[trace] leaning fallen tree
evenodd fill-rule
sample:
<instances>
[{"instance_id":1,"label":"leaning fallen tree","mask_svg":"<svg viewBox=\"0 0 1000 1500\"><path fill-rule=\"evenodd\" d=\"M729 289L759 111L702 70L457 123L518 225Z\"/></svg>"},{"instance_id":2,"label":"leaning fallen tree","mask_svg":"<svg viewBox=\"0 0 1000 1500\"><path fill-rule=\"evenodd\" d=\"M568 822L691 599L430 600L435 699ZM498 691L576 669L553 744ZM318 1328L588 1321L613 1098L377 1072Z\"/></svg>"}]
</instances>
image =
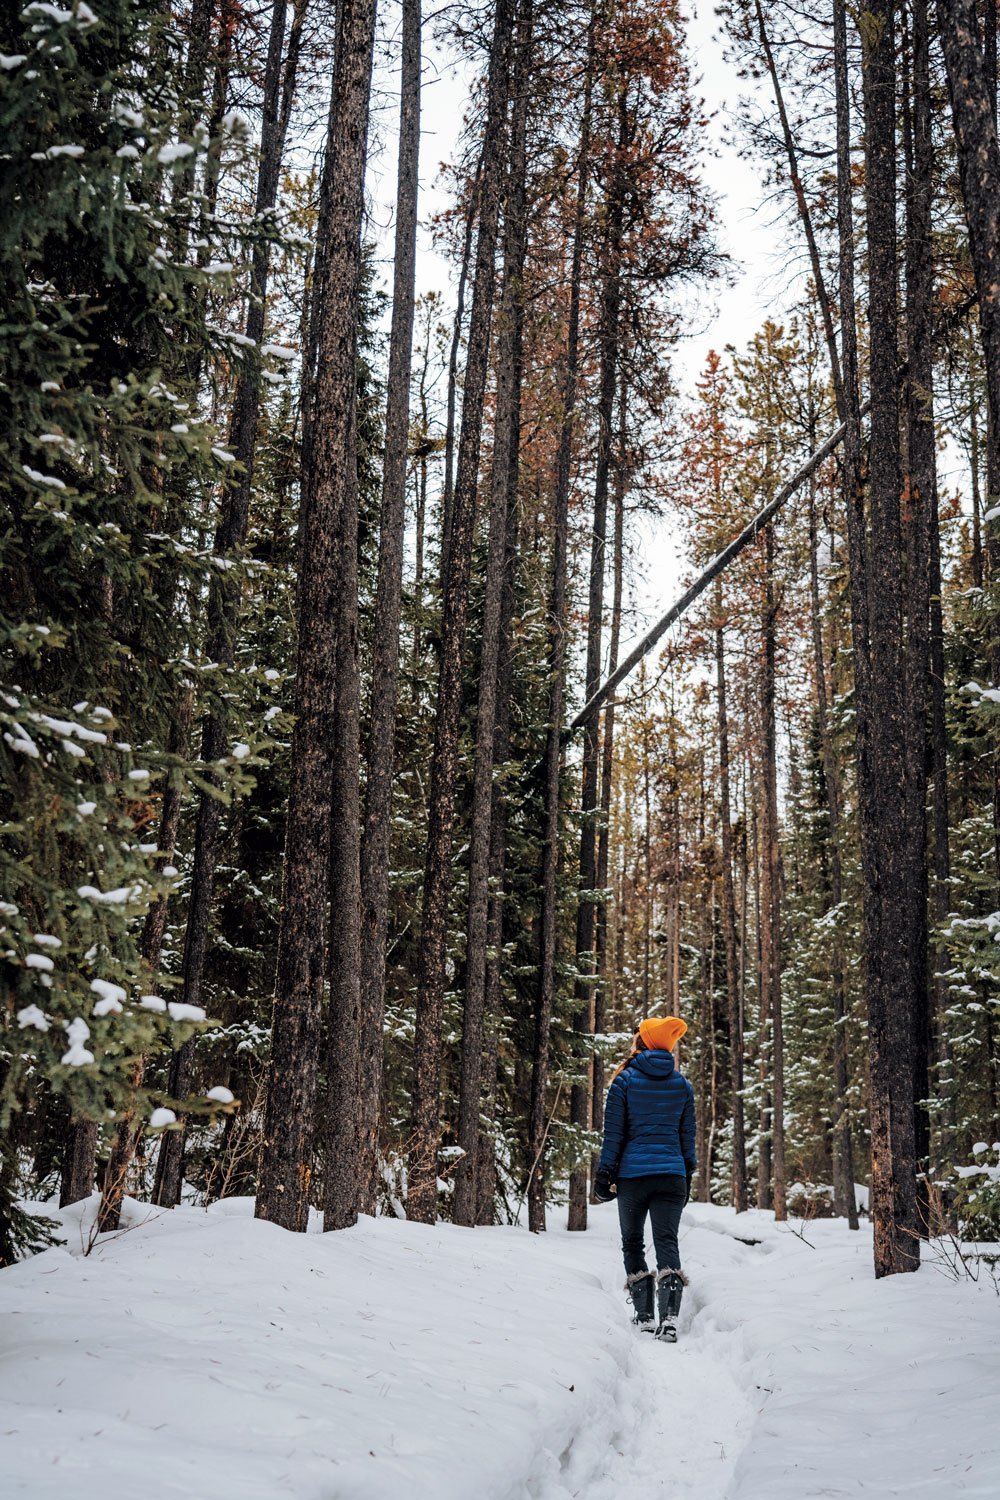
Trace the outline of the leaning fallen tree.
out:
<instances>
[{"instance_id":1,"label":"leaning fallen tree","mask_svg":"<svg viewBox=\"0 0 1000 1500\"><path fill-rule=\"evenodd\" d=\"M569 725L567 735L588 723L618 686L653 649L667 631L701 595L707 586L735 560L763 531L787 502L840 444L845 434L845 425L841 424L809 456L762 510L758 512L736 538L718 554L622 660L618 667L600 685ZM867 404L862 409L862 416L867 409Z\"/></svg>"}]
</instances>

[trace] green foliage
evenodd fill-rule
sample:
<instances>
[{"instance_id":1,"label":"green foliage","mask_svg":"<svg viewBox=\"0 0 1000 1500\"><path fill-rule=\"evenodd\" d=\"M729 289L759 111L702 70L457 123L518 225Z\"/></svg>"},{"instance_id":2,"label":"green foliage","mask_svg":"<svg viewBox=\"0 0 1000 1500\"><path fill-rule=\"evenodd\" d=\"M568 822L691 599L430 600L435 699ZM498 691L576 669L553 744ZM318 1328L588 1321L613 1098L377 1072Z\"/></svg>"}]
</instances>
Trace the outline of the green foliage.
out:
<instances>
[{"instance_id":1,"label":"green foliage","mask_svg":"<svg viewBox=\"0 0 1000 1500\"><path fill-rule=\"evenodd\" d=\"M125 1105L133 1061L152 1047L181 1043L201 1018L164 997L141 942L144 918L174 887L176 872L155 842L159 810L166 789L205 783L200 769L171 731L200 662L204 594L217 565L200 537L209 499L231 462L198 396L198 370L232 351L210 322L211 301L227 278L236 235L192 192L197 164L223 146L198 129L189 140L175 138L183 103L181 48L160 7L145 0L108 0L95 12L78 0L68 8L34 3L0 20L0 132L5 167L0 177L0 473L2 477L0 652L5 689L0 704L0 863L4 996L0 1074L0 1126L6 1133L30 1094L65 1100L73 1117L109 1120ZM238 745L215 771L222 796L245 784L250 745ZM209 252L190 264L185 248L195 229ZM13 1153L7 1139L2 1199L11 1199Z\"/></svg>"},{"instance_id":2,"label":"green foliage","mask_svg":"<svg viewBox=\"0 0 1000 1500\"><path fill-rule=\"evenodd\" d=\"M955 1174L959 1181L959 1187L956 1197L956 1209L963 1238L983 1242L1000 1242L1000 1143L993 1143L992 1148L985 1142L977 1142L972 1148L973 1164L955 1168Z\"/></svg>"}]
</instances>

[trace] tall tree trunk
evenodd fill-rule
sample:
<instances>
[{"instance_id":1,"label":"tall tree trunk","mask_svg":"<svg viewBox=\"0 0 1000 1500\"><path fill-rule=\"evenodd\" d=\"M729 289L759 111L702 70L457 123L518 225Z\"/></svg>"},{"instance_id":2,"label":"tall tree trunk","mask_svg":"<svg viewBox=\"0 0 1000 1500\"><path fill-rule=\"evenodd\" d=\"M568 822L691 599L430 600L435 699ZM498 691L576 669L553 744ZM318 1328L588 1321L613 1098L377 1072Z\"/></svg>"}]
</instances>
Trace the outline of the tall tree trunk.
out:
<instances>
[{"instance_id":1,"label":"tall tree trunk","mask_svg":"<svg viewBox=\"0 0 1000 1500\"><path fill-rule=\"evenodd\" d=\"M848 541L851 632L855 694L859 709L855 719L855 752L859 768L868 764L868 749L870 693L868 555L862 474L862 449L854 279L853 185L851 155L850 84L848 74L846 12L844 0L834 0L834 28L837 149L837 208L839 255L839 284L845 432L842 465L842 489ZM848 1122L841 1144L841 1156L851 1145ZM850 1186L849 1214L855 1203L853 1180ZM841 1076L838 1071L836 1086L839 1092Z\"/></svg>"},{"instance_id":2,"label":"tall tree trunk","mask_svg":"<svg viewBox=\"0 0 1000 1500\"><path fill-rule=\"evenodd\" d=\"M456 1172L453 1205L454 1222L470 1227L476 1222L476 1180L482 1088L493 801L504 794L495 783L496 724L499 681L501 609L507 564L508 530L512 488L516 491L522 369L523 279L527 235L526 142L533 21L533 0L521 0L511 84L513 107L505 212L503 273L496 344L496 410L488 524L488 551L485 582L470 834L470 863L466 942L466 975L460 1069L458 1145L466 1152Z\"/></svg>"},{"instance_id":3,"label":"tall tree trunk","mask_svg":"<svg viewBox=\"0 0 1000 1500\"><path fill-rule=\"evenodd\" d=\"M768 1210L772 1208L772 1111L770 1045L770 1020L767 1009L770 991L767 982L763 948L763 928L766 921L763 882L760 818L758 811L758 795L755 787L751 818L752 840L752 864L754 891L754 914L755 918L758 1028L756 1063L759 1089L756 1208Z\"/></svg>"},{"instance_id":4,"label":"tall tree trunk","mask_svg":"<svg viewBox=\"0 0 1000 1500\"><path fill-rule=\"evenodd\" d=\"M773 1174L773 1204L776 1220L787 1218L784 1137L784 1102L783 1027L781 984L781 899L775 699L776 685L776 625L777 607L774 582L774 561L775 547L773 527L765 531L765 595L763 624L760 715L762 804L761 813L761 959L762 1015L770 1029L770 1065L773 1104L770 1151ZM762 1185L767 1173L762 1169Z\"/></svg>"},{"instance_id":5,"label":"tall tree trunk","mask_svg":"<svg viewBox=\"0 0 1000 1500\"><path fill-rule=\"evenodd\" d=\"M988 401L986 514L1000 504L1000 146L997 135L995 96L991 97L990 77L980 43L974 0L938 0L937 10L957 145L959 172L976 287ZM994 865L1000 879L1000 749L994 755ZM995 603L990 605L989 644L993 682L1000 680L1000 620ZM995 582L1000 575L1000 527L995 520L988 523L988 553L990 577Z\"/></svg>"},{"instance_id":6,"label":"tall tree trunk","mask_svg":"<svg viewBox=\"0 0 1000 1500\"><path fill-rule=\"evenodd\" d=\"M973 587L980 589L984 586L984 572L981 526L982 504L980 485L980 449L978 419L978 399L975 376L970 373L969 382L969 441L972 535L971 566Z\"/></svg>"},{"instance_id":7,"label":"tall tree trunk","mask_svg":"<svg viewBox=\"0 0 1000 1500\"><path fill-rule=\"evenodd\" d=\"M860 417L858 411L856 337L854 319L850 188L838 203L842 222L841 249L841 303L843 359L838 350L831 299L827 289L810 210L800 175L797 152L760 0L754 0L758 28L778 111L793 190L806 241L828 350L838 416L848 426L842 475L845 505L860 535L864 536L863 501L860 480ZM842 958L835 950L831 977L835 1013L834 1072L835 1111L834 1148L835 1195L852 1228L857 1228L849 1121L846 1114L847 1056ZM842 161L841 174L849 183L850 145L847 94L840 89L846 78L845 40L835 40L838 103L837 108L838 161ZM832 883L839 886L840 855L832 831L836 815L830 799L830 780L826 775L829 817L831 822L831 859L838 867ZM824 751L825 762L836 773L827 733ZM843 15L835 19L835 30L843 25ZM853 300L844 301L847 290Z\"/></svg>"},{"instance_id":8,"label":"tall tree trunk","mask_svg":"<svg viewBox=\"0 0 1000 1500\"><path fill-rule=\"evenodd\" d=\"M349 1227L357 1221L358 1185L358 1156L361 1128L361 976L362 954L361 894L360 703L358 584L358 479L356 459L344 475L337 532L339 559L337 595L334 602L335 664L330 824L329 1001L326 1026L326 1066L327 1088L324 1169L324 1231ZM345 436L346 454L357 456L356 402L349 410Z\"/></svg>"},{"instance_id":9,"label":"tall tree trunk","mask_svg":"<svg viewBox=\"0 0 1000 1500\"><path fill-rule=\"evenodd\" d=\"M907 147L906 216L906 333L907 365L906 398L907 468L903 483L902 525L905 561L906 657L905 663L906 713L904 730L906 765L906 910L913 1005L915 1148L918 1183L918 1225L927 1234L929 1222L930 1088L931 1004L928 981L928 882L926 825L930 600L930 512L936 508L936 451L933 398L933 253L931 235L934 158L932 136L927 0L910 0L910 36L911 96L906 102L904 124Z\"/></svg>"},{"instance_id":10,"label":"tall tree trunk","mask_svg":"<svg viewBox=\"0 0 1000 1500\"><path fill-rule=\"evenodd\" d=\"M841 788L839 767L833 745L829 717L829 702L820 605L815 480L809 487L809 547L810 600L817 722L823 774L822 791L827 820L830 873L830 897L828 911L838 913L844 898L841 845ZM841 941L835 924L831 938L830 975L833 1012L832 1072L833 1076L833 1138L832 1142L834 1205L837 1214L848 1219L851 1229L858 1229L848 1089L849 1084L845 961Z\"/></svg>"},{"instance_id":11,"label":"tall tree trunk","mask_svg":"<svg viewBox=\"0 0 1000 1500\"><path fill-rule=\"evenodd\" d=\"M930 519L930 700L931 770L933 781L933 919L940 930L951 907L950 874L948 762L945 704L945 666L940 545L937 494L932 496ZM948 1001L948 983L944 976L949 966L948 950L939 937L933 953L934 990L934 1012L937 1034L935 1063L940 1070L950 1057L945 1011ZM949 1088L939 1120L937 1160L946 1160L949 1142L955 1123L954 1094L949 1080ZM936 1164L932 1145L932 1167Z\"/></svg>"},{"instance_id":12,"label":"tall tree trunk","mask_svg":"<svg viewBox=\"0 0 1000 1500\"><path fill-rule=\"evenodd\" d=\"M487 146L485 140L470 191L466 212L462 251L448 366L444 455L444 477L441 508L440 570L442 593L446 582L451 532L454 485L455 438L458 397L458 365L464 324L465 306L475 227L479 208Z\"/></svg>"},{"instance_id":13,"label":"tall tree trunk","mask_svg":"<svg viewBox=\"0 0 1000 1500\"><path fill-rule=\"evenodd\" d=\"M394 757L394 738L399 669L399 648L414 307L420 118L421 36L421 0L403 0L402 47L393 293L379 542L379 557L372 645L370 712L366 756L366 792L361 858L362 922L361 963L361 1062L358 1155L358 1207L363 1213L375 1213L378 1141L382 1083L383 1029Z\"/></svg>"},{"instance_id":14,"label":"tall tree trunk","mask_svg":"<svg viewBox=\"0 0 1000 1500\"><path fill-rule=\"evenodd\" d=\"M364 181L375 14L374 0L343 0L333 74L332 93L317 238L326 247L313 320L317 356L313 370L310 350L304 382L310 400L308 478L303 507L294 733L275 1004L256 1215L300 1232L306 1229L309 1203L330 875L330 821L333 803L334 691L344 674L338 667L338 594L356 566L356 528L350 512L356 511L357 458L353 442ZM356 716L356 704L346 703L341 712ZM356 609L356 595L342 606ZM352 863L357 853L344 851Z\"/></svg>"},{"instance_id":15,"label":"tall tree trunk","mask_svg":"<svg viewBox=\"0 0 1000 1500\"><path fill-rule=\"evenodd\" d=\"M216 556L237 558L247 539L262 381L261 368L271 244L262 239L253 248L245 330L247 359L237 381L229 436L230 448L237 462L232 481L224 484L214 546ZM211 922L222 808L219 798L203 790L199 799L182 971L182 999L187 1004L200 1007ZM275 0L271 15L262 104L262 128L254 211L258 221L272 210L276 201L284 139L281 99L286 11L286 0ZM214 581L210 596L207 657L228 672L233 667L242 586L223 573ZM162 1206L175 1206L180 1200L186 1132L182 1129L165 1133L160 1144L153 1201ZM202 728L201 760L210 768L226 755L228 723L224 694L208 707ZM195 1043L193 1037L172 1055L168 1089L173 1099L181 1100L190 1092ZM206 781L217 784L213 771L207 769Z\"/></svg>"},{"instance_id":16,"label":"tall tree trunk","mask_svg":"<svg viewBox=\"0 0 1000 1500\"><path fill-rule=\"evenodd\" d=\"M506 128L512 0L498 0L490 55L479 225L457 468L450 523L441 638L441 650L418 967L414 1053L413 1108L407 1216L418 1221L433 1222L436 1215L442 1037L441 1026L445 984L447 909L451 884L452 842L465 639L483 416L494 293L497 231Z\"/></svg>"},{"instance_id":17,"label":"tall tree trunk","mask_svg":"<svg viewBox=\"0 0 1000 1500\"><path fill-rule=\"evenodd\" d=\"M734 1210L739 1213L747 1210L747 1175L744 1104L743 1098L744 1078L743 1033L738 970L731 803L729 731L721 584L717 583L715 593L715 642L720 788L719 808L722 870L722 901L721 920L725 961L727 1012L730 1043L730 1077L732 1097L733 1139L732 1194Z\"/></svg>"},{"instance_id":18,"label":"tall tree trunk","mask_svg":"<svg viewBox=\"0 0 1000 1500\"><path fill-rule=\"evenodd\" d=\"M414 565L413 585L414 617L411 657L412 701L415 708L420 706L419 668L423 644L423 634L425 558L425 537L427 522L428 477L428 460L431 449L429 406L429 386L432 332L432 307L426 306L420 369L417 381L420 445L417 472L415 476Z\"/></svg>"},{"instance_id":19,"label":"tall tree trunk","mask_svg":"<svg viewBox=\"0 0 1000 1500\"><path fill-rule=\"evenodd\" d=\"M612 569L612 595L608 671L613 673L618 663L621 632L624 560L624 514L627 483L626 455L628 390L623 376L619 396L619 418L613 501L614 513ZM597 887L602 893L607 890L609 879L610 815L614 759L615 703L613 696L605 706L601 742L600 821L597 858ZM609 915L607 899L603 894L597 908L595 943L595 983L593 1029L599 1037L607 1030L608 952ZM605 1079L602 1054L595 1050L592 1061L591 1129L596 1135L603 1131ZM596 1158L591 1162L592 1174L596 1169Z\"/></svg>"},{"instance_id":20,"label":"tall tree trunk","mask_svg":"<svg viewBox=\"0 0 1000 1500\"><path fill-rule=\"evenodd\" d=\"M590 164L590 146L595 19L592 13L588 38L588 56L578 154L577 189L570 277L566 359L552 517L552 558L548 608L547 680L548 684L546 744L544 762L544 814L541 906L539 922L539 953L528 1133L529 1172L527 1188L529 1229L533 1232L545 1231L545 1153L547 1122L548 1051L556 982L561 769L566 660L568 538L571 465L578 396L581 288Z\"/></svg>"},{"instance_id":21,"label":"tall tree trunk","mask_svg":"<svg viewBox=\"0 0 1000 1500\"><path fill-rule=\"evenodd\" d=\"M899 410L896 375L898 322L895 205L895 32L892 0L872 0L862 26L865 126L871 405L870 476L870 692L859 696L857 721L867 720L867 730L858 746L858 795L860 812L870 1058L870 1103L875 1270L879 1276L918 1268L915 1182L911 968L906 921L899 918L907 897L906 820L901 573Z\"/></svg>"},{"instance_id":22,"label":"tall tree trunk","mask_svg":"<svg viewBox=\"0 0 1000 1500\"><path fill-rule=\"evenodd\" d=\"M484 988L485 1031L482 1071L482 1117L490 1122L489 1131L481 1132L476 1165L476 1224L494 1224L497 1172L496 1145L496 1092L500 1036L505 903L504 884L506 866L507 798L502 787L493 798L489 877L490 887L486 934L487 954ZM508 500L507 533L507 555L501 600L500 635L497 675L497 708L493 762L498 769L506 766L511 754L511 703L513 668L512 630L514 622L517 563L519 547L519 519L516 468L511 467ZM520 433L519 424L512 441L519 449Z\"/></svg>"},{"instance_id":23,"label":"tall tree trunk","mask_svg":"<svg viewBox=\"0 0 1000 1500\"><path fill-rule=\"evenodd\" d=\"M591 538L584 700L588 702L600 684L609 482L619 351L618 347L621 294L621 241L624 210L623 183L620 171L614 171L608 190L598 342L600 369L596 416L598 428ZM582 1040L592 1027L596 920L596 869L599 757L599 722L593 715L584 727L582 766L579 892L576 926L576 962L578 978L574 988L577 1067L588 1057ZM589 1173L586 1160L570 1170L568 1228L573 1231L586 1229ZM589 1058L587 1077L572 1084L569 1116L575 1128L585 1132L590 1123ZM621 151L627 142L628 118L624 89L618 88L618 146Z\"/></svg>"}]
</instances>

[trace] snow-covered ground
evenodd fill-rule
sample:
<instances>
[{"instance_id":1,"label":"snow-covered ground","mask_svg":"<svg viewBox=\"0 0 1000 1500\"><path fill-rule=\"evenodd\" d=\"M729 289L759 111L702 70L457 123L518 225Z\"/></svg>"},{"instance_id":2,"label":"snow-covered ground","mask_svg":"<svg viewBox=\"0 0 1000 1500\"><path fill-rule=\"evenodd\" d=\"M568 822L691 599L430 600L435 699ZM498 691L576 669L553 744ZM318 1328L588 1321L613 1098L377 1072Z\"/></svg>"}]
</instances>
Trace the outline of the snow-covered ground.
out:
<instances>
[{"instance_id":1,"label":"snow-covered ground","mask_svg":"<svg viewBox=\"0 0 1000 1500\"><path fill-rule=\"evenodd\" d=\"M632 1331L625 1312L613 1206L594 1210L588 1234L433 1228L380 1219L334 1235L293 1236L254 1220L247 1200L229 1200L210 1209L163 1212L129 1205L128 1228L81 1255L91 1208L66 1212L68 1242L0 1275L0 1494L64 1500L203 1500L226 1493L248 1500L537 1500L646 1500L652 1496L715 1500L811 1500L815 1497L1000 1497L1000 1302L991 1283L955 1283L934 1266L878 1284L871 1279L871 1238L830 1221L808 1225L805 1240L767 1216L691 1206L682 1225L682 1255L691 1277L676 1347Z\"/></svg>"}]
</instances>

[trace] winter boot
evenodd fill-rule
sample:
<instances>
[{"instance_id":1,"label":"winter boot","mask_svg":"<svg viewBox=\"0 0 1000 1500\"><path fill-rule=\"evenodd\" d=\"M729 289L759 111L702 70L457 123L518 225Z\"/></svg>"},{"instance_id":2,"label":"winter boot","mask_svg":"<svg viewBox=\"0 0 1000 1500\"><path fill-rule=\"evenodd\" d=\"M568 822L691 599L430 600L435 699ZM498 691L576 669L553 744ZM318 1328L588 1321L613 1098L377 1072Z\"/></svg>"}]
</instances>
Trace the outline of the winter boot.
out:
<instances>
[{"instance_id":1,"label":"winter boot","mask_svg":"<svg viewBox=\"0 0 1000 1500\"><path fill-rule=\"evenodd\" d=\"M633 1321L638 1327L652 1331L654 1324L654 1288L655 1272L643 1271L628 1275L625 1287L634 1309Z\"/></svg>"},{"instance_id":2,"label":"winter boot","mask_svg":"<svg viewBox=\"0 0 1000 1500\"><path fill-rule=\"evenodd\" d=\"M658 1321L655 1333L657 1338L669 1342L677 1342L676 1320L679 1314L684 1286L688 1284L688 1277L680 1269L664 1268L657 1273L657 1302Z\"/></svg>"}]
</instances>

